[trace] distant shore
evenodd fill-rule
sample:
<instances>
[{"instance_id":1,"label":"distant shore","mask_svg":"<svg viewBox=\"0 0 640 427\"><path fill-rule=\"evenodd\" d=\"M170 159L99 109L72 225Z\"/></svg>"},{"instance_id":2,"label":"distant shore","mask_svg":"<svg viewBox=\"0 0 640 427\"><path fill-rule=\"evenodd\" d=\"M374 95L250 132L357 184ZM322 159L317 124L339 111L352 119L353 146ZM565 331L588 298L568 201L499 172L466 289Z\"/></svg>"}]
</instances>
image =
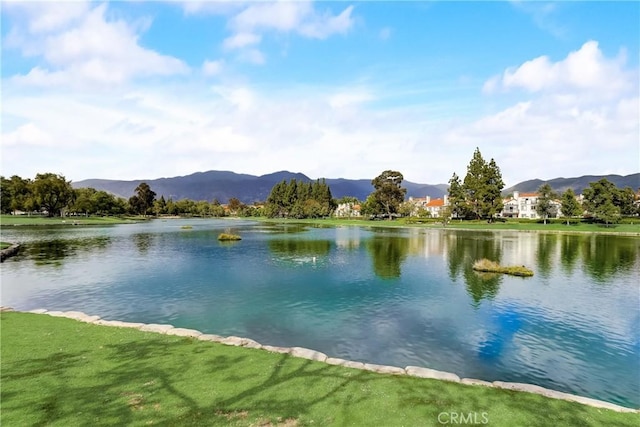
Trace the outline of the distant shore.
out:
<instances>
[{"instance_id":1,"label":"distant shore","mask_svg":"<svg viewBox=\"0 0 640 427\"><path fill-rule=\"evenodd\" d=\"M188 217L172 216L150 217L75 217L69 218L33 216L23 216L1 215L0 220L0 227L27 226L78 226L89 225L93 226L127 224L157 219L165 221L180 219L198 220L203 219L242 220L288 224L296 224L316 226L347 226L430 229L472 231L511 231L574 234L604 234L634 236L640 236L640 224L613 224L608 226L580 222L570 224L555 222L545 224L534 222L523 222L512 220L489 223L485 221L463 221L453 220L444 225L440 222L429 220L422 222L412 219L401 218L390 221L385 219L377 220L337 218L299 219L256 217Z\"/></svg>"}]
</instances>

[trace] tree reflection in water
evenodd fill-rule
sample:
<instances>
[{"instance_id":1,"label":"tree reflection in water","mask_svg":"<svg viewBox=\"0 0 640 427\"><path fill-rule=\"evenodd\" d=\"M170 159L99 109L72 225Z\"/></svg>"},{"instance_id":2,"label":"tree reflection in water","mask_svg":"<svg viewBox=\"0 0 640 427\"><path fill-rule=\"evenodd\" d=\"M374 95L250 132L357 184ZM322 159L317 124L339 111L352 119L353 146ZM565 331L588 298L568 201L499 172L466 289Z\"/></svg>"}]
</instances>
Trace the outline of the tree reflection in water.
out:
<instances>
[{"instance_id":1,"label":"tree reflection in water","mask_svg":"<svg viewBox=\"0 0 640 427\"><path fill-rule=\"evenodd\" d=\"M367 241L367 248L372 258L374 274L384 279L392 279L401 277L401 266L407 257L409 250L409 239L405 237L393 236L375 236Z\"/></svg>"},{"instance_id":2,"label":"tree reflection in water","mask_svg":"<svg viewBox=\"0 0 640 427\"><path fill-rule=\"evenodd\" d=\"M472 268L473 263L477 260L484 258L500 263L502 256L502 250L500 242L493 233L462 234L458 233L448 235L448 254L449 274L452 280L456 281L458 277L463 276L467 291L472 300L472 305L477 308L483 299L492 299L497 295L502 281L502 275L482 273L475 272Z\"/></svg>"}]
</instances>

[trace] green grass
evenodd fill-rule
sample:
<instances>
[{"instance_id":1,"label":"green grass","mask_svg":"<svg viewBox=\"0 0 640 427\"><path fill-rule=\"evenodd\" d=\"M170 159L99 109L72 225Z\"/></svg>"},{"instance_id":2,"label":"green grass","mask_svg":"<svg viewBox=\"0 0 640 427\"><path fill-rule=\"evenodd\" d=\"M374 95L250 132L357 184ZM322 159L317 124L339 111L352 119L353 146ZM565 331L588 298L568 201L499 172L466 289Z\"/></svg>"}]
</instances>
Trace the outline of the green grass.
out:
<instances>
[{"instance_id":1,"label":"green grass","mask_svg":"<svg viewBox=\"0 0 640 427\"><path fill-rule=\"evenodd\" d=\"M523 266L501 266L497 263L487 259L480 259L475 262L472 268L477 271L483 272L494 273L499 273L512 275L526 277L533 276L535 272Z\"/></svg>"},{"instance_id":2,"label":"green grass","mask_svg":"<svg viewBox=\"0 0 640 427\"><path fill-rule=\"evenodd\" d=\"M4 242L0 242L0 250L2 250L8 248L12 246L12 243Z\"/></svg>"},{"instance_id":3,"label":"green grass","mask_svg":"<svg viewBox=\"0 0 640 427\"><path fill-rule=\"evenodd\" d=\"M63 226L86 225L110 225L135 222L143 220L143 217L100 217L96 216L88 217L64 217L66 218L55 217L51 218L42 216L24 216L0 215L0 226Z\"/></svg>"},{"instance_id":4,"label":"green grass","mask_svg":"<svg viewBox=\"0 0 640 427\"><path fill-rule=\"evenodd\" d=\"M296 223L321 226L355 226L378 227L405 227L431 229L458 229L484 231L503 231L510 230L517 231L567 233L627 233L640 235L640 224L618 224L607 227L599 224L579 223L568 225L564 223L550 223L546 224L526 221L519 222L511 220L504 222L489 223L485 221L463 221L453 220L444 227L441 223L430 221L419 223L409 219L383 220L348 219L329 218L325 219L283 219L249 218L267 222L282 223Z\"/></svg>"},{"instance_id":5,"label":"green grass","mask_svg":"<svg viewBox=\"0 0 640 427\"><path fill-rule=\"evenodd\" d=\"M273 425L294 426L428 426L439 425L438 414L445 412L486 414L490 426L638 426L640 415L636 413L619 413L526 393L402 376L386 375L324 364L280 354L128 329L93 325L67 319L26 313L4 312L1 316L1 424L9 426L159 425L174 426L204 425L239 426Z\"/></svg>"}]
</instances>

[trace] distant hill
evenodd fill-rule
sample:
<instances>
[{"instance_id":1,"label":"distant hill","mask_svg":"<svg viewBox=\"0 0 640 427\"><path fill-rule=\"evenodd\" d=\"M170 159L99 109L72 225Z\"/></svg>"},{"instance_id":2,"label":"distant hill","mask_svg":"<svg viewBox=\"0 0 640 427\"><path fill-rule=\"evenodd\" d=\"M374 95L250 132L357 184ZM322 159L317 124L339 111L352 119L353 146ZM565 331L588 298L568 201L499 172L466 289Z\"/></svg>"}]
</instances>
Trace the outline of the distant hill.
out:
<instances>
[{"instance_id":1,"label":"distant hill","mask_svg":"<svg viewBox=\"0 0 640 427\"><path fill-rule=\"evenodd\" d=\"M180 200L185 198L210 201L216 199L225 204L234 196L244 203L252 203L258 201L265 201L274 185L279 182L292 179L308 182L314 180L301 173L282 171L260 176L223 171L206 171L178 177L127 181L96 179L85 180L72 183L73 188L92 187L98 190L104 190L121 197L128 198L132 196L136 187L142 182L146 182L159 198L162 194L166 199ZM593 182L605 178L620 188L628 186L636 191L640 185L640 173L626 176L613 175L601 176L585 176L574 178L558 178L546 181L537 179L524 181L504 190L502 194L510 194L514 191L527 192L535 192L545 181L557 192L563 192L571 186L578 195ZM330 187L334 197L352 196L364 201L373 190L370 179L353 180L340 178L334 179L327 178L326 182ZM407 190L407 196L440 198L447 193L448 184L429 185L404 181L403 185Z\"/></svg>"},{"instance_id":2,"label":"distant hill","mask_svg":"<svg viewBox=\"0 0 640 427\"><path fill-rule=\"evenodd\" d=\"M514 191L525 192L536 192L539 187L547 182L555 192L561 193L565 191L569 188L572 188L576 194L581 194L585 189L589 187L589 183L598 181L603 178L607 179L619 188L629 187L636 191L640 186L640 172L626 176L614 175L607 175L599 176L589 175L573 178L557 178L545 181L538 179L524 181L504 190L502 194L510 194Z\"/></svg>"},{"instance_id":3,"label":"distant hill","mask_svg":"<svg viewBox=\"0 0 640 427\"><path fill-rule=\"evenodd\" d=\"M194 200L205 200L210 201L216 199L223 203L227 203L230 198L235 197L245 203L252 203L258 201L265 201L274 185L279 182L292 179L308 182L313 180L304 174L282 171L260 176L238 174L228 171L210 171L195 173L191 175L167 178L125 181L117 180L91 179L71 183L74 188L92 187L98 190L104 190L121 197L128 198L132 196L136 187L142 182L146 182L157 195L157 197L163 196L167 199L179 200L186 198ZM325 179L334 197L352 196L364 201L373 190L370 179L353 180L341 179ZM415 183L404 181L403 186L408 189L407 196L420 197L429 196L435 198L443 196L447 191L437 186Z\"/></svg>"}]
</instances>

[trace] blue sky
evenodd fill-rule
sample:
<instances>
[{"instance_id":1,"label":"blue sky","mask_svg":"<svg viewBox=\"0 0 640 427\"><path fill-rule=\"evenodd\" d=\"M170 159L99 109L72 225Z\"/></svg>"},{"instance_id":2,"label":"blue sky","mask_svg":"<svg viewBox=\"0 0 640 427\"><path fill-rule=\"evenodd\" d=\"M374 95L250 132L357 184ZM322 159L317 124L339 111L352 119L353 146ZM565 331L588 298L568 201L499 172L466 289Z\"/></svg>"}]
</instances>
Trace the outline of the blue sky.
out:
<instances>
[{"instance_id":1,"label":"blue sky","mask_svg":"<svg viewBox=\"0 0 640 427\"><path fill-rule=\"evenodd\" d=\"M639 39L640 6L638 2L209 2L3 2L2 7L2 175L32 177L39 172L55 172L75 181L88 178L145 179L182 175L209 170L228 170L259 175L280 170L300 171L311 177L373 178L387 168L401 171L407 180L433 184L447 182L454 172L463 176L475 148L498 163L508 186L532 178L549 179L590 174L628 174L640 171Z\"/></svg>"}]
</instances>

